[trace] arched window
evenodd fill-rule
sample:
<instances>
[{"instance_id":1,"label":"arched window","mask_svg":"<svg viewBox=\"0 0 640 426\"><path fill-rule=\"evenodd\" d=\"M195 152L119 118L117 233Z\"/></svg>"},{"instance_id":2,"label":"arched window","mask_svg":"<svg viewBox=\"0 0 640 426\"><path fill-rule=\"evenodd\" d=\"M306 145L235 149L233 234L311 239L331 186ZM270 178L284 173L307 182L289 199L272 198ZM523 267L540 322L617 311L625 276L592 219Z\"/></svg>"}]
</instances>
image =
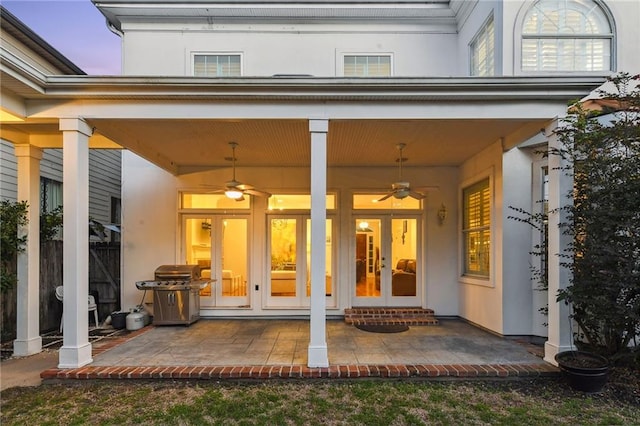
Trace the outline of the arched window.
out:
<instances>
[{"instance_id":1,"label":"arched window","mask_svg":"<svg viewBox=\"0 0 640 426\"><path fill-rule=\"evenodd\" d=\"M527 72L535 71L558 72L587 71L606 71L612 68L612 57L613 35L612 27L604 10L593 0L540 0L529 9L524 17L522 29L522 71Z\"/></svg>"}]
</instances>

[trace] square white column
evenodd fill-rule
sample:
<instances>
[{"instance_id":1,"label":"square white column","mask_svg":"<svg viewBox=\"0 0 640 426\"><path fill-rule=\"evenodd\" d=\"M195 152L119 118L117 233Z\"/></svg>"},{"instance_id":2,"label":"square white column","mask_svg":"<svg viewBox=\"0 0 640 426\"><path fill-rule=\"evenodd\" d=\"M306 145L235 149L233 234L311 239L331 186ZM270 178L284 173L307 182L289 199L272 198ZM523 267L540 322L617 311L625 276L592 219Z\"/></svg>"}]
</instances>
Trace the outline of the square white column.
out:
<instances>
[{"instance_id":1,"label":"square white column","mask_svg":"<svg viewBox=\"0 0 640 426\"><path fill-rule=\"evenodd\" d=\"M25 356L41 352L42 348L42 339L40 335L39 322L40 303L39 299L40 261L40 232L39 228L40 184L40 162L43 153L41 149L31 145L15 145L15 153L17 160L17 197L18 201L26 201L28 205L27 225L18 230L19 235L28 237L23 251L18 254L17 265L17 337L13 344L14 356Z\"/></svg>"},{"instance_id":2,"label":"square white column","mask_svg":"<svg viewBox=\"0 0 640 426\"><path fill-rule=\"evenodd\" d=\"M325 276L326 266L326 208L327 148L326 144L328 128L328 120L309 120L309 126L311 138L311 278L310 323L310 341L308 349L308 367L328 367L328 350L326 340L326 280Z\"/></svg>"},{"instance_id":3,"label":"square white column","mask_svg":"<svg viewBox=\"0 0 640 426\"><path fill-rule=\"evenodd\" d=\"M64 328L63 333L63 345L59 351L59 368L77 368L92 362L92 349L88 339L88 282L89 278L88 265L89 247L88 184L89 180L88 167L89 148L88 144L92 129L80 118L62 118L60 122L60 129L63 133L63 177L64 181L63 192L63 248L64 252L63 279L64 290L63 303Z\"/></svg>"},{"instance_id":4,"label":"square white column","mask_svg":"<svg viewBox=\"0 0 640 426\"><path fill-rule=\"evenodd\" d=\"M567 160L563 159L558 155L550 154L548 162L549 172L549 203L548 228L548 339L545 343L545 361L557 365L554 358L557 353L571 349L572 339L569 316L570 312L569 307L563 302L557 302L556 298L559 290L566 288L571 278L571 270L561 263L569 262L567 258L560 257L561 254L566 254L571 242L571 236L564 235L559 225L567 222L567 213L561 208L573 202L570 196L573 185L573 179L566 175ZM547 134L551 135L548 142L550 151L561 146L558 138L553 132L557 127L557 122L547 130Z\"/></svg>"}]
</instances>

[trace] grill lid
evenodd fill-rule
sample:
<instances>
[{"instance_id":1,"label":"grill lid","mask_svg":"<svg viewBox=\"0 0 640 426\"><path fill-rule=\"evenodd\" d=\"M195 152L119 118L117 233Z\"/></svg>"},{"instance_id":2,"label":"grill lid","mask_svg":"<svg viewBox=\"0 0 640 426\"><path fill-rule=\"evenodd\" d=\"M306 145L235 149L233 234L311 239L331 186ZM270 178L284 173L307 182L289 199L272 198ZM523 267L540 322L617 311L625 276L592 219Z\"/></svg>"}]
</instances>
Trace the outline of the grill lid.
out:
<instances>
[{"instance_id":1,"label":"grill lid","mask_svg":"<svg viewBox=\"0 0 640 426\"><path fill-rule=\"evenodd\" d=\"M155 271L155 279L158 280L199 280L201 275L200 272L200 267L197 265L160 265Z\"/></svg>"}]
</instances>

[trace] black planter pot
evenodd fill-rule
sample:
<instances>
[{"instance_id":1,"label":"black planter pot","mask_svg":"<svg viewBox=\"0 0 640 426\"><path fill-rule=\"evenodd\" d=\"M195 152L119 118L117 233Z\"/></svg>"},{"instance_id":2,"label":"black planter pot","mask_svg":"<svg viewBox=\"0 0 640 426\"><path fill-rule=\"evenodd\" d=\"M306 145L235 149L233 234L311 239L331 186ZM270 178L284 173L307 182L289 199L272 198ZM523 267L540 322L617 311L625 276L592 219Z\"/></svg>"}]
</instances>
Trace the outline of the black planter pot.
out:
<instances>
[{"instance_id":1,"label":"black planter pot","mask_svg":"<svg viewBox=\"0 0 640 426\"><path fill-rule=\"evenodd\" d=\"M569 384L573 389L585 392L592 393L600 392L606 383L608 378L609 368L608 360L601 356L590 352L580 351L566 351L556 354L555 359L563 374L567 379Z\"/></svg>"}]
</instances>

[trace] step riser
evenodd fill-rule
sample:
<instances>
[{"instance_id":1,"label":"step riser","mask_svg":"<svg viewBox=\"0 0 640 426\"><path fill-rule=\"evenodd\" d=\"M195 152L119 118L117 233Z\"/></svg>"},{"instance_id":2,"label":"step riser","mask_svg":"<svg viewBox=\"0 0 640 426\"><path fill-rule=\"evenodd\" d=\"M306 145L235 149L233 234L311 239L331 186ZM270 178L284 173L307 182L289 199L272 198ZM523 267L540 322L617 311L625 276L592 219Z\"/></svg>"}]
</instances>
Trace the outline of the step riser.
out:
<instances>
[{"instance_id":1,"label":"step riser","mask_svg":"<svg viewBox=\"0 0 640 426\"><path fill-rule=\"evenodd\" d=\"M350 309L345 309L345 321L347 324L360 325L396 325L437 325L438 321L434 316L434 311L430 309L414 308L354 308Z\"/></svg>"}]
</instances>

